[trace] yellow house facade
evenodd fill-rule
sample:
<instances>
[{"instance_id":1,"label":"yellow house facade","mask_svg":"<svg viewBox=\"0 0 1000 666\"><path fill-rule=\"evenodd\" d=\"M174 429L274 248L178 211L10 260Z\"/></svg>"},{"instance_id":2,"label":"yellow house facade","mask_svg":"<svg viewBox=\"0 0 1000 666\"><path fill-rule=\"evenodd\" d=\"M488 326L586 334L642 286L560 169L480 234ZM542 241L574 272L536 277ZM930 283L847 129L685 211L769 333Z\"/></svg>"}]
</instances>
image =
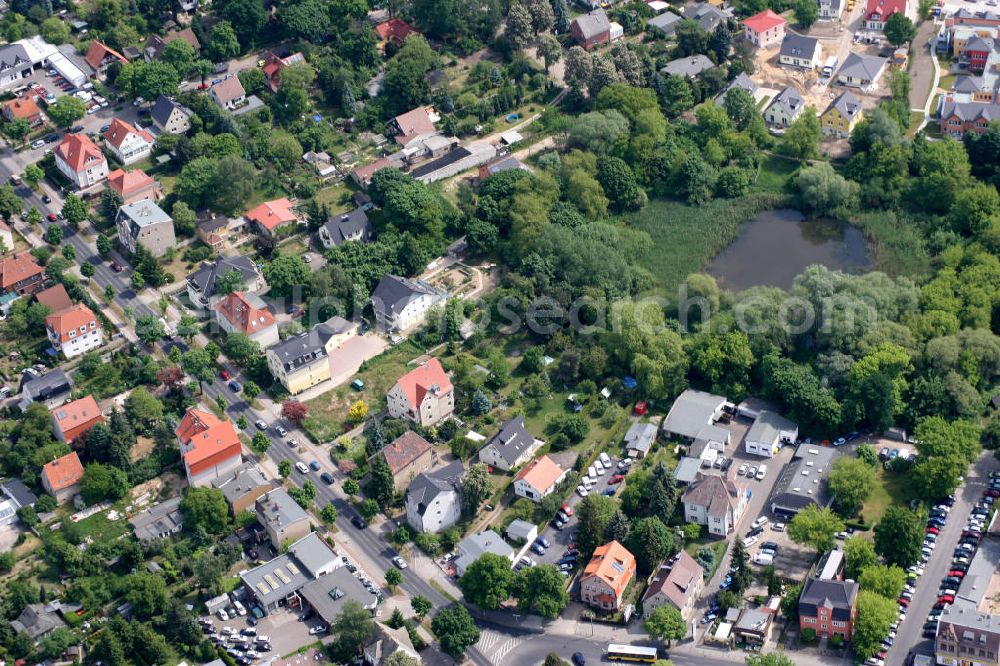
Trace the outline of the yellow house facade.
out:
<instances>
[{"instance_id":1,"label":"yellow house facade","mask_svg":"<svg viewBox=\"0 0 1000 666\"><path fill-rule=\"evenodd\" d=\"M863 111L860 101L849 91L838 96L820 116L820 123L823 134L828 137L846 138L863 117Z\"/></svg>"},{"instance_id":2,"label":"yellow house facade","mask_svg":"<svg viewBox=\"0 0 1000 666\"><path fill-rule=\"evenodd\" d=\"M291 395L295 395L332 377L330 355L335 350L343 346L345 342L356 334L357 326L337 316L318 325L309 331L288 339L268 349L266 355L268 367L273 377L279 381Z\"/></svg>"}]
</instances>

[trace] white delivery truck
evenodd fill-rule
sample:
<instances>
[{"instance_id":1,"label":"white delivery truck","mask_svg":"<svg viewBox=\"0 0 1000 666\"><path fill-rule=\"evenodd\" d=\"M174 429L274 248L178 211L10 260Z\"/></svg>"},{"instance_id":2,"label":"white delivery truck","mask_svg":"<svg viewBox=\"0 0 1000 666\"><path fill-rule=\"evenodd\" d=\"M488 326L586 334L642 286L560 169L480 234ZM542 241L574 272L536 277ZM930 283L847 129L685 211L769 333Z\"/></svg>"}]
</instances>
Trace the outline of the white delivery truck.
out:
<instances>
[{"instance_id":1,"label":"white delivery truck","mask_svg":"<svg viewBox=\"0 0 1000 666\"><path fill-rule=\"evenodd\" d=\"M824 63L821 72L822 76L828 78L832 76L837 66L838 62L837 56L830 56Z\"/></svg>"}]
</instances>

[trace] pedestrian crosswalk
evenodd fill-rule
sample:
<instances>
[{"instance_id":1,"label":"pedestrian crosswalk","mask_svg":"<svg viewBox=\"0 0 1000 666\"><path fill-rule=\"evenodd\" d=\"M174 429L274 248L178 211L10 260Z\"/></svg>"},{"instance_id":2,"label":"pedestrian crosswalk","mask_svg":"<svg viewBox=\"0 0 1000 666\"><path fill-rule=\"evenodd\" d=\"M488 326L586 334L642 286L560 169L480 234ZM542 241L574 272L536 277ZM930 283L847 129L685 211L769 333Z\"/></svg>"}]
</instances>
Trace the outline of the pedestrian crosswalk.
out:
<instances>
[{"instance_id":1,"label":"pedestrian crosswalk","mask_svg":"<svg viewBox=\"0 0 1000 666\"><path fill-rule=\"evenodd\" d=\"M522 638L494 630L484 629L476 646L483 655L488 658L491 663L497 666L501 664L505 656L515 649L522 642Z\"/></svg>"}]
</instances>

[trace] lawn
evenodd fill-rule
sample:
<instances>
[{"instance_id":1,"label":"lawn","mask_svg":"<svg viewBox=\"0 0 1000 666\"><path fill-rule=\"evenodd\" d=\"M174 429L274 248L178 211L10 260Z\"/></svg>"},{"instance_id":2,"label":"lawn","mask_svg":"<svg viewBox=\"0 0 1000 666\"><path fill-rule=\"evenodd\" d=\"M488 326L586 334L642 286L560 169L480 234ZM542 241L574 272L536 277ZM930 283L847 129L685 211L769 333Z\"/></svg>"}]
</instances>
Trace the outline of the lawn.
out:
<instances>
[{"instance_id":1,"label":"lawn","mask_svg":"<svg viewBox=\"0 0 1000 666\"><path fill-rule=\"evenodd\" d=\"M771 154L765 156L761 164L756 182L752 189L756 192L784 192L791 176L799 169L800 165L798 161L777 155Z\"/></svg>"},{"instance_id":2,"label":"lawn","mask_svg":"<svg viewBox=\"0 0 1000 666\"><path fill-rule=\"evenodd\" d=\"M711 547L715 554L714 564L712 568L704 571L704 578L706 581L711 579L715 572L721 564L724 558L729 542L723 539L709 539L704 537L696 541L686 544L684 548L687 553L693 557L696 557L699 550L703 547L707 545Z\"/></svg>"},{"instance_id":3,"label":"lawn","mask_svg":"<svg viewBox=\"0 0 1000 666\"><path fill-rule=\"evenodd\" d=\"M880 520L890 505L908 506L909 502L917 496L908 475L904 473L902 474L887 472L880 466L878 472L878 478L879 482L871 496L864 504L862 509L861 514L867 524L875 524Z\"/></svg>"},{"instance_id":4,"label":"lawn","mask_svg":"<svg viewBox=\"0 0 1000 666\"><path fill-rule=\"evenodd\" d=\"M913 138L917 132L918 129L924 118L924 113L921 111L911 111L909 117L909 124L907 134L908 138Z\"/></svg>"},{"instance_id":5,"label":"lawn","mask_svg":"<svg viewBox=\"0 0 1000 666\"><path fill-rule=\"evenodd\" d=\"M692 206L676 201L664 199L652 199L642 211L624 216L624 220L629 227L649 233L653 247L641 261L642 265L653 274L655 284L651 295L672 296L681 282L690 274L699 271L738 236L743 222L763 211L779 207L783 198L773 192L761 192L736 199L714 199L703 206Z\"/></svg>"},{"instance_id":6,"label":"lawn","mask_svg":"<svg viewBox=\"0 0 1000 666\"><path fill-rule=\"evenodd\" d=\"M347 185L345 180L341 182L322 189L317 192L314 198L317 203L321 205L327 205L331 212L341 212L349 210L352 206L350 202L350 198L352 191ZM345 197L348 201L347 205L341 202Z\"/></svg>"},{"instance_id":7,"label":"lawn","mask_svg":"<svg viewBox=\"0 0 1000 666\"><path fill-rule=\"evenodd\" d=\"M939 88L946 90L950 90L954 83L957 78L957 74L949 74L940 78L939 84Z\"/></svg>"}]
</instances>

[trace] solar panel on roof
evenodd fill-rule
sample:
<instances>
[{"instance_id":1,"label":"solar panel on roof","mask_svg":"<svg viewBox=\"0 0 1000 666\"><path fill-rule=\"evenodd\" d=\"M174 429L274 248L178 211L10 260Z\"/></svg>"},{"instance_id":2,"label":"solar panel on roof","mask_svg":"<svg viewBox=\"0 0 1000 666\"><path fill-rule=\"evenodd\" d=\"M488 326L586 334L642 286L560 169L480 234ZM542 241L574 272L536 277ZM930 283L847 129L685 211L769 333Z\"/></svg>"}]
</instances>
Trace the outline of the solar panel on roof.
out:
<instances>
[{"instance_id":1,"label":"solar panel on roof","mask_svg":"<svg viewBox=\"0 0 1000 666\"><path fill-rule=\"evenodd\" d=\"M271 589L276 591L279 587L278 584L270 574L265 574L264 579L268 584L271 588Z\"/></svg>"},{"instance_id":2,"label":"solar panel on roof","mask_svg":"<svg viewBox=\"0 0 1000 666\"><path fill-rule=\"evenodd\" d=\"M617 562L613 562L611 565L613 569L619 573L624 573L624 568L621 564Z\"/></svg>"},{"instance_id":3,"label":"solar panel on roof","mask_svg":"<svg viewBox=\"0 0 1000 666\"><path fill-rule=\"evenodd\" d=\"M299 570L292 562L286 563L286 567L290 573L294 576L301 574Z\"/></svg>"},{"instance_id":4,"label":"solar panel on roof","mask_svg":"<svg viewBox=\"0 0 1000 666\"><path fill-rule=\"evenodd\" d=\"M256 586L261 595L266 595L270 592L269 591L268 587L262 582L258 582Z\"/></svg>"},{"instance_id":5,"label":"solar panel on roof","mask_svg":"<svg viewBox=\"0 0 1000 666\"><path fill-rule=\"evenodd\" d=\"M287 585L292 581L284 571L282 571L280 567L275 567L274 572L275 576L282 580L283 583Z\"/></svg>"}]
</instances>

